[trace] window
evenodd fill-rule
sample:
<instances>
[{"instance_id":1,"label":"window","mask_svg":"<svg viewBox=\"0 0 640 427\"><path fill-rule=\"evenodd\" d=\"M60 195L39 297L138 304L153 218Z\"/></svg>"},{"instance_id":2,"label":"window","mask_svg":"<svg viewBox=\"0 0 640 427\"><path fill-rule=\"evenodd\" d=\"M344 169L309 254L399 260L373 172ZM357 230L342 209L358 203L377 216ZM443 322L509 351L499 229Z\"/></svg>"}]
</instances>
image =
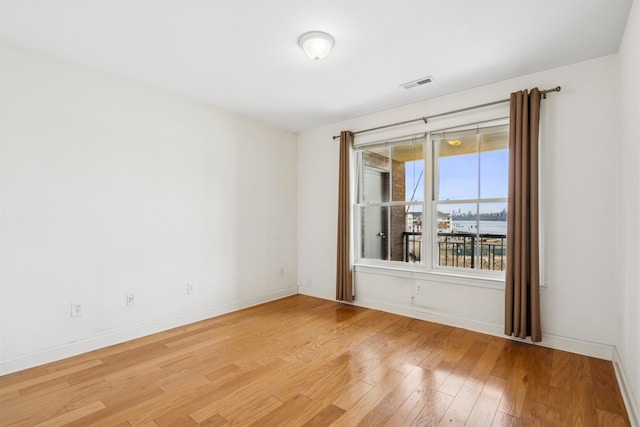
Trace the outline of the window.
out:
<instances>
[{"instance_id":1,"label":"window","mask_svg":"<svg viewBox=\"0 0 640 427\"><path fill-rule=\"evenodd\" d=\"M357 151L359 183L358 190L358 210L360 238L359 259L420 262L420 241L408 243L406 236L408 232L419 235L421 231L421 216L424 211L424 148L425 135L365 148Z\"/></svg>"},{"instance_id":2,"label":"window","mask_svg":"<svg viewBox=\"0 0 640 427\"><path fill-rule=\"evenodd\" d=\"M357 146L355 155L357 182L355 218L357 258L360 263L393 265L403 267L459 272L502 275L506 265L506 239L508 160L508 125L504 121L434 132L413 137Z\"/></svg>"}]
</instances>

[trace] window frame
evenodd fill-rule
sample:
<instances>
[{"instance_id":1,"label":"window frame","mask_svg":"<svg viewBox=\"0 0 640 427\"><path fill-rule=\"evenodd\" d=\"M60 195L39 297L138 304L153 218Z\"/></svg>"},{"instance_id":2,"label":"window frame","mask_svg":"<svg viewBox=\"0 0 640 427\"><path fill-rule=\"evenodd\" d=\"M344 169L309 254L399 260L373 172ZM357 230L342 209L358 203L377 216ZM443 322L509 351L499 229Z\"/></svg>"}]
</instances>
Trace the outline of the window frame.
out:
<instances>
[{"instance_id":1,"label":"window frame","mask_svg":"<svg viewBox=\"0 0 640 427\"><path fill-rule=\"evenodd\" d=\"M479 268L472 268L440 266L438 258L437 206L443 202L437 199L439 179L439 155L433 135L471 130L479 134L485 129L506 126L508 133L509 120L507 116L437 129L406 136L401 136L354 145L355 185L356 189L353 203L354 245L354 264L358 267L377 267L392 270L454 277L474 279L485 279L503 282L505 278L505 270L487 270ZM362 187L361 175L364 168L362 153L369 147L398 145L414 136L424 136L422 144L424 167L424 188L423 201L416 202L400 201L393 201L373 203L363 203L360 198ZM414 263L368 258L363 258L362 245L362 231L361 210L370 206L411 206L414 205L422 206L423 217L422 230L421 263ZM466 201L478 205L491 202L508 203L508 197L482 199L478 190L478 198L452 201L444 204L459 204ZM481 187L480 178L481 172L479 167L478 172L478 186Z\"/></svg>"},{"instance_id":2,"label":"window frame","mask_svg":"<svg viewBox=\"0 0 640 427\"><path fill-rule=\"evenodd\" d=\"M363 153L370 146L385 147L390 150L394 147L399 146L408 145L407 140L418 138L423 138L422 145L423 154L426 148L426 142L427 132L396 137L370 143L361 144L355 147L353 159L355 174L354 179L355 187L353 207L354 244L353 246L355 265L362 265L400 268L416 270L410 266L420 265L422 264L408 263L401 261L381 260L372 258L365 258L361 256L363 237L362 233L361 210L370 207L388 207L389 209L400 206L423 206L423 216L425 203L424 198L427 193L425 180L423 200L411 202L412 201L392 201L392 179L389 179L389 201L373 202L358 202L364 193L362 177L366 168L373 168L369 166L365 166L362 159ZM424 255L425 245L421 245L421 260L425 259ZM387 229L391 230L390 219L389 217ZM424 169L426 169L426 162L423 155ZM387 243L388 248L392 243ZM420 266L418 270L423 270Z\"/></svg>"}]
</instances>

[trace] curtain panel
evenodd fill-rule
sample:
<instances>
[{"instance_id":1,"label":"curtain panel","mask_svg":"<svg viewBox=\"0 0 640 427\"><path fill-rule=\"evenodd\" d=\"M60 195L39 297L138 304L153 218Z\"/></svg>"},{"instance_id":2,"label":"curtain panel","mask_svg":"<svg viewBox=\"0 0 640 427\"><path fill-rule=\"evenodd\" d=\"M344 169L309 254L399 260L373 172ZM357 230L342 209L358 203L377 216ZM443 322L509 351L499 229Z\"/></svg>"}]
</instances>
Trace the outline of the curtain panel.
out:
<instances>
[{"instance_id":1,"label":"curtain panel","mask_svg":"<svg viewBox=\"0 0 640 427\"><path fill-rule=\"evenodd\" d=\"M351 198L350 161L354 136L352 132L343 130L340 134L339 183L337 248L336 296L336 300L352 302L354 298L353 285L353 275L351 261Z\"/></svg>"},{"instance_id":2,"label":"curtain panel","mask_svg":"<svg viewBox=\"0 0 640 427\"><path fill-rule=\"evenodd\" d=\"M539 237L538 170L538 145L541 97L538 88L533 88L530 93L526 90L512 93L510 100L509 166L508 216L507 235L507 264L505 294L505 335L523 338L530 336L535 343L541 340L539 281Z\"/></svg>"}]
</instances>

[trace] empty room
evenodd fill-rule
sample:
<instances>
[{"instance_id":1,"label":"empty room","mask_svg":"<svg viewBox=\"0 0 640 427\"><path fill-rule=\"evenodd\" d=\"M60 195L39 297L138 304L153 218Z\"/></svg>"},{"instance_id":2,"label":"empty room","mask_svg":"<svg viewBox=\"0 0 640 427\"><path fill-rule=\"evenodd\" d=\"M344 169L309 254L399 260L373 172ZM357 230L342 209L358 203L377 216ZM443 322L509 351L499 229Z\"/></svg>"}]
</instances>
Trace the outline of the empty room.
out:
<instances>
[{"instance_id":1,"label":"empty room","mask_svg":"<svg viewBox=\"0 0 640 427\"><path fill-rule=\"evenodd\" d=\"M0 0L0 426L627 426L640 427L640 6L637 0L218 1L214 0Z\"/></svg>"}]
</instances>

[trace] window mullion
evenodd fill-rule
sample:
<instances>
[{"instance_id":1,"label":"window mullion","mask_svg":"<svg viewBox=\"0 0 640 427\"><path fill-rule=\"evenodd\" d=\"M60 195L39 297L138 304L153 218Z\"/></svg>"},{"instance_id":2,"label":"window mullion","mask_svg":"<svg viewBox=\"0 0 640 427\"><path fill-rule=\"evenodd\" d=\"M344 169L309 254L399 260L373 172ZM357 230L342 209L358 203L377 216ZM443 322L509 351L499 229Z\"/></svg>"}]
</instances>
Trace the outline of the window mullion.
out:
<instances>
[{"instance_id":1,"label":"window mullion","mask_svg":"<svg viewBox=\"0 0 640 427\"><path fill-rule=\"evenodd\" d=\"M437 213L435 208L436 188L435 178L437 175L437 166L435 160L435 147L430 133L424 142L427 146L423 149L424 155L425 168L429 168L429 173L425 172L425 178L429 181L425 183L425 189L423 211L425 218L422 231L424 240L422 257L425 261L425 267L430 270L434 267L434 253L437 253L434 247L436 239Z\"/></svg>"},{"instance_id":2,"label":"window mullion","mask_svg":"<svg viewBox=\"0 0 640 427\"><path fill-rule=\"evenodd\" d=\"M393 234L391 221L392 209L390 205L386 210L386 229L387 235L384 240L386 248L386 259L390 261L392 234ZM393 196L393 155L392 146L389 146L388 149L389 168L388 179L388 202L393 202Z\"/></svg>"},{"instance_id":3,"label":"window mullion","mask_svg":"<svg viewBox=\"0 0 640 427\"><path fill-rule=\"evenodd\" d=\"M480 227L480 208L481 186L481 143L481 135L482 135L479 131L476 137L477 161L477 189L476 212L476 237L475 244L476 248L474 248L475 256L475 267L477 270L480 262L481 264L481 249L477 250L479 245Z\"/></svg>"}]
</instances>

